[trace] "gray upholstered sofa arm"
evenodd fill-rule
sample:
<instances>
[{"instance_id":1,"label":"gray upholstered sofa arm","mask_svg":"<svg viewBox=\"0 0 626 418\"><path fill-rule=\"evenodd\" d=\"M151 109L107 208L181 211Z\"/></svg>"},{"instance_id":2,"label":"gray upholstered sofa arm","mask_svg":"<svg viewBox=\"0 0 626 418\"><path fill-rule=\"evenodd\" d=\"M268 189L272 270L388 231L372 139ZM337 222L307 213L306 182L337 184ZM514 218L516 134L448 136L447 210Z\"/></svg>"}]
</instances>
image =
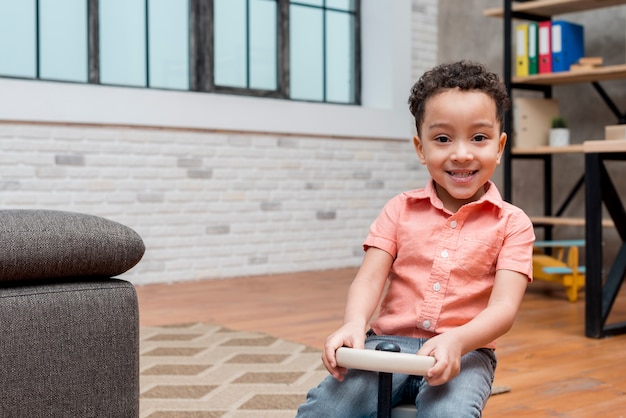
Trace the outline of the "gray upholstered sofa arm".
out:
<instances>
[{"instance_id":1,"label":"gray upholstered sofa arm","mask_svg":"<svg viewBox=\"0 0 626 418\"><path fill-rule=\"evenodd\" d=\"M48 210L24 210L0 210L0 281L10 281L40 279L49 280L61 277L112 277L122 274L139 262L145 251L145 246L140 236L132 229L116 222L101 217L71 212Z\"/></svg>"},{"instance_id":2,"label":"gray upholstered sofa arm","mask_svg":"<svg viewBox=\"0 0 626 418\"><path fill-rule=\"evenodd\" d=\"M134 285L126 281L112 278L132 268L143 256L145 249L143 242L137 233L124 225L99 217L69 212L36 210L0 210L0 321L2 332L0 345L0 417L139 417L139 313Z\"/></svg>"}]
</instances>

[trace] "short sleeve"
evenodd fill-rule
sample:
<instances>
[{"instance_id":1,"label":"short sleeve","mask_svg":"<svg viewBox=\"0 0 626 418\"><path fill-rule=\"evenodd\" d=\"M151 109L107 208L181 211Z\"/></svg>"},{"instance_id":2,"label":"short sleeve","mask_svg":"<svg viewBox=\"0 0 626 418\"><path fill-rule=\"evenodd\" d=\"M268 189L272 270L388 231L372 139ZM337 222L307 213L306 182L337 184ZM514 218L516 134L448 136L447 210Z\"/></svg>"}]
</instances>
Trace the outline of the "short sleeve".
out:
<instances>
[{"instance_id":1,"label":"short sleeve","mask_svg":"<svg viewBox=\"0 0 626 418\"><path fill-rule=\"evenodd\" d=\"M366 252L369 247L376 247L388 253L394 258L397 256L398 219L403 207L405 203L405 199L402 195L398 195L386 203L376 220L371 224L369 232L364 242L363 247Z\"/></svg>"},{"instance_id":2,"label":"short sleeve","mask_svg":"<svg viewBox=\"0 0 626 418\"><path fill-rule=\"evenodd\" d=\"M533 278L532 256L535 237L532 223L528 217L521 209L516 209L510 216L505 233L504 242L497 261L496 268L498 270L504 269L518 272L527 276L530 282Z\"/></svg>"}]
</instances>

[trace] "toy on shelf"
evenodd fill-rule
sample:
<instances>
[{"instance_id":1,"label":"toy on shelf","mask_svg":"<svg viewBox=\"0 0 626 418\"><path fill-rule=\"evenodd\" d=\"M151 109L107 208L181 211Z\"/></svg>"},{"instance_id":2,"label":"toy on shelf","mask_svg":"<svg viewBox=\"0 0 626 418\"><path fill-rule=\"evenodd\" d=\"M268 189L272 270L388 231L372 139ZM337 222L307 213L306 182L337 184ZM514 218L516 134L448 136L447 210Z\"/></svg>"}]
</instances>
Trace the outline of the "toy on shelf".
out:
<instances>
[{"instance_id":1,"label":"toy on shelf","mask_svg":"<svg viewBox=\"0 0 626 418\"><path fill-rule=\"evenodd\" d=\"M579 256L578 247L585 246L585 240L580 240L565 240L543 241L536 241L533 257L533 271L534 279L539 280L562 284L565 288L568 299L572 302L577 301L579 290L584 286L585 278L585 266L578 266ZM545 248L552 248L551 254L547 254Z\"/></svg>"}]
</instances>

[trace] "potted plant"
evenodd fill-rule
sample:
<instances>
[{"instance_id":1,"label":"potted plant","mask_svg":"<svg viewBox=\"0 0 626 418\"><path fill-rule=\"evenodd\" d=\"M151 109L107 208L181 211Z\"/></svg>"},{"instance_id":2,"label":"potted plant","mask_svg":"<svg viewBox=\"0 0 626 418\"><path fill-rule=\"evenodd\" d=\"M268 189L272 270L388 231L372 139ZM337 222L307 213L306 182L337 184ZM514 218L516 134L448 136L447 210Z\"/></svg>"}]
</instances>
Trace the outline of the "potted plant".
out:
<instances>
[{"instance_id":1,"label":"potted plant","mask_svg":"<svg viewBox=\"0 0 626 418\"><path fill-rule=\"evenodd\" d=\"M566 120L561 116L557 116L552 118L551 127L549 135L549 142L550 146L558 147L563 146L567 146L570 142L569 137L570 135Z\"/></svg>"}]
</instances>

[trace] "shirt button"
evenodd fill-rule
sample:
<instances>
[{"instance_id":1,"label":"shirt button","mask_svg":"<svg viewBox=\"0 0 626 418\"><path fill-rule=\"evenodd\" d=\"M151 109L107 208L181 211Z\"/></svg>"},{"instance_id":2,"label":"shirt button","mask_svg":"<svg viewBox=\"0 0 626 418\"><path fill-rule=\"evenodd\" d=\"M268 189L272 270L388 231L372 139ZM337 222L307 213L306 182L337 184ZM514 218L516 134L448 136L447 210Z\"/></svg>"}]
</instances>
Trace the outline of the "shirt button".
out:
<instances>
[{"instance_id":1,"label":"shirt button","mask_svg":"<svg viewBox=\"0 0 626 418\"><path fill-rule=\"evenodd\" d=\"M425 329L429 329L431 324L429 320L425 320L423 323L423 328Z\"/></svg>"},{"instance_id":2,"label":"shirt button","mask_svg":"<svg viewBox=\"0 0 626 418\"><path fill-rule=\"evenodd\" d=\"M448 253L447 250L444 249L441 253L442 254L440 254L442 258L446 258L448 257Z\"/></svg>"},{"instance_id":3,"label":"shirt button","mask_svg":"<svg viewBox=\"0 0 626 418\"><path fill-rule=\"evenodd\" d=\"M457 222L456 220L452 220L450 223L450 227L453 229L455 229L457 226Z\"/></svg>"},{"instance_id":4,"label":"shirt button","mask_svg":"<svg viewBox=\"0 0 626 418\"><path fill-rule=\"evenodd\" d=\"M433 285L433 289L435 292L439 292L441 290L441 286L439 282L438 282Z\"/></svg>"}]
</instances>

